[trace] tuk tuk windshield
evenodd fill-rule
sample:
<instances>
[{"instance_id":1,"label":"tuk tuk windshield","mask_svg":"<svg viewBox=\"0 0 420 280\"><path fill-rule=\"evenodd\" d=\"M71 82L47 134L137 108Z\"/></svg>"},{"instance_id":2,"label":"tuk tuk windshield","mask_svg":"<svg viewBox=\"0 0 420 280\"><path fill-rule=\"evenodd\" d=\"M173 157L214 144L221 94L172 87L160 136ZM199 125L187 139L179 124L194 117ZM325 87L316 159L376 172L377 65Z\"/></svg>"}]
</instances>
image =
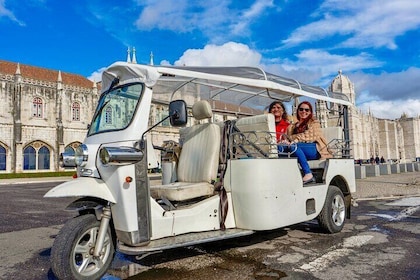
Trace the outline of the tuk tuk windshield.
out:
<instances>
[{"instance_id":1,"label":"tuk tuk windshield","mask_svg":"<svg viewBox=\"0 0 420 280\"><path fill-rule=\"evenodd\" d=\"M88 132L88 136L103 132L115 131L124 129L130 124L135 112L141 96L143 92L144 85L139 83L135 84L128 84L123 86L117 87L103 93L100 98L91 124Z\"/></svg>"}]
</instances>

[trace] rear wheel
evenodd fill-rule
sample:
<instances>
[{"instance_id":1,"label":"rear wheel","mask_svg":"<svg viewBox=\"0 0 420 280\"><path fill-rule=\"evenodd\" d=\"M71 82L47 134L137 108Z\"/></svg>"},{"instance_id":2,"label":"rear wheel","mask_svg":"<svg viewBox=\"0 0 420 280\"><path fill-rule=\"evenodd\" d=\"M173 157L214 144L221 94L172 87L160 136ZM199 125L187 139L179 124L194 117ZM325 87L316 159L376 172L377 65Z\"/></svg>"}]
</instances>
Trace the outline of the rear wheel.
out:
<instances>
[{"instance_id":1,"label":"rear wheel","mask_svg":"<svg viewBox=\"0 0 420 280\"><path fill-rule=\"evenodd\" d=\"M89 214L76 217L66 223L60 231L55 240L51 252L51 261L52 271L58 279L75 279L80 280L99 279L105 274L113 259L115 251L114 243L110 227L105 236L103 247L99 257L94 257L93 254L99 229L100 223L93 214Z\"/></svg>"},{"instance_id":2,"label":"rear wheel","mask_svg":"<svg viewBox=\"0 0 420 280\"><path fill-rule=\"evenodd\" d=\"M328 188L326 199L322 210L317 218L320 227L325 231L329 233L336 233L341 231L344 225L346 214L346 208L342 191L337 187L331 184Z\"/></svg>"}]
</instances>

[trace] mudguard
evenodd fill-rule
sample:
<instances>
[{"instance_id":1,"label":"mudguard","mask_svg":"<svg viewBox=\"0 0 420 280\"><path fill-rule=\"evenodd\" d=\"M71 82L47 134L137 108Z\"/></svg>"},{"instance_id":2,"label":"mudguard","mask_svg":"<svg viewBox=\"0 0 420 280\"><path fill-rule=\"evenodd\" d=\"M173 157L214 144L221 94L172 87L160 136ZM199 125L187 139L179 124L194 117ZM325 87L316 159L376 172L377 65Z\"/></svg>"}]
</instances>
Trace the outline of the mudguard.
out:
<instances>
[{"instance_id":1,"label":"mudguard","mask_svg":"<svg viewBox=\"0 0 420 280\"><path fill-rule=\"evenodd\" d=\"M75 179L61 184L55 187L46 193L43 197L95 197L103 199L112 203L117 203L114 194L110 190L108 186L101 180L96 178L84 177L80 177Z\"/></svg>"}]
</instances>

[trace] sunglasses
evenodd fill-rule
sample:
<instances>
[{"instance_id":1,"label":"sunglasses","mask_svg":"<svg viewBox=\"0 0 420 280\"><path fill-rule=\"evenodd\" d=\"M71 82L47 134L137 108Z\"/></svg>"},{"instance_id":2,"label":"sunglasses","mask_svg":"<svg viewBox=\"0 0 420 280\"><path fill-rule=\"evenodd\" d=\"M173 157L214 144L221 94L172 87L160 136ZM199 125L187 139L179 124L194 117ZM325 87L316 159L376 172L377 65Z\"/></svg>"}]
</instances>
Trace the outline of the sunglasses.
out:
<instances>
[{"instance_id":1,"label":"sunglasses","mask_svg":"<svg viewBox=\"0 0 420 280\"><path fill-rule=\"evenodd\" d=\"M310 109L308 108L299 108L298 110L301 112L305 111L306 112L310 112Z\"/></svg>"}]
</instances>

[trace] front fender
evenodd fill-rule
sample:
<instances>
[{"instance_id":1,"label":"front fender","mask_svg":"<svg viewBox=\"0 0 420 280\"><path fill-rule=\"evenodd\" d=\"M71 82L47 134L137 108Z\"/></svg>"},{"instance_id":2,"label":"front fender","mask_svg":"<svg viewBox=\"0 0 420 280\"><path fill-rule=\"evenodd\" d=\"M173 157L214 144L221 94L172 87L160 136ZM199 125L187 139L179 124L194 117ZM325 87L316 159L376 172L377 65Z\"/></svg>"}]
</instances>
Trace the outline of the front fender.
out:
<instances>
[{"instance_id":1,"label":"front fender","mask_svg":"<svg viewBox=\"0 0 420 280\"><path fill-rule=\"evenodd\" d=\"M92 210L94 213L98 221L101 220L104 205L107 203L99 199L93 198L89 197L91 198L85 199L87 198L81 198L69 204L66 208L67 211L72 211L81 213L84 211Z\"/></svg>"},{"instance_id":2,"label":"front fender","mask_svg":"<svg viewBox=\"0 0 420 280\"><path fill-rule=\"evenodd\" d=\"M103 199L112 203L116 203L115 197L106 184L101 180L96 178L84 177L80 177L75 179L61 184L55 187L46 193L43 197L84 197L88 196L91 197L95 197Z\"/></svg>"}]
</instances>

